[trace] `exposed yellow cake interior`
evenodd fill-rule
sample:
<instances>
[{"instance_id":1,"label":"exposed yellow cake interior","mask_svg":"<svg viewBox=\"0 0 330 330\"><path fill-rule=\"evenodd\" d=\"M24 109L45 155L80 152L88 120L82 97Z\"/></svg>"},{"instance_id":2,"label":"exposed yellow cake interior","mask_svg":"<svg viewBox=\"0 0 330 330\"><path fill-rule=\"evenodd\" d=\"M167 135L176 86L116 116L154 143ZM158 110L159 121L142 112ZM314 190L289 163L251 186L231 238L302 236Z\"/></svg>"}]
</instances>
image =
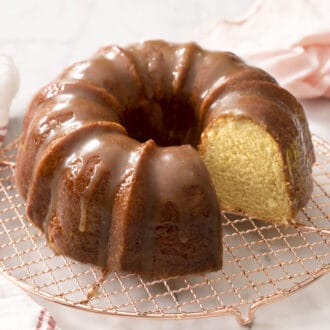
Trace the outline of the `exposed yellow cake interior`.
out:
<instances>
[{"instance_id":1,"label":"exposed yellow cake interior","mask_svg":"<svg viewBox=\"0 0 330 330\"><path fill-rule=\"evenodd\" d=\"M276 141L264 128L248 119L226 117L218 119L205 133L207 138L202 139L201 150L204 161L213 179L218 197L224 210L241 212L255 218L273 221L286 224L292 217L291 204L285 179L283 167L283 161Z\"/></svg>"}]
</instances>

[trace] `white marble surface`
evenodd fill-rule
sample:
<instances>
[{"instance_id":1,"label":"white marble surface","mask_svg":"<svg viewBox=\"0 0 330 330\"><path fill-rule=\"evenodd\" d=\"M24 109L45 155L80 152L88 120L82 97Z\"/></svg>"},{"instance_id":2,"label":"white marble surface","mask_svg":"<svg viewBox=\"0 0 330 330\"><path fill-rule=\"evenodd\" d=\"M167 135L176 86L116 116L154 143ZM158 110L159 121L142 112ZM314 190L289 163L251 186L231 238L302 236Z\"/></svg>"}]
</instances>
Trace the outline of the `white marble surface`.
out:
<instances>
[{"instance_id":1,"label":"white marble surface","mask_svg":"<svg viewBox=\"0 0 330 330\"><path fill-rule=\"evenodd\" d=\"M220 18L243 14L253 0L220 1L216 0L180 0L155 1L149 0L130 1L126 0L104 1L81 0L69 1L38 1L0 0L0 53L6 53L15 59L21 74L21 87L12 107L9 136L9 140L16 136L20 130L21 120L27 104L35 91L56 76L66 65L90 55L100 46L111 43L123 43L152 38L162 38L175 41L191 40L195 29L202 24L207 24ZM257 311L252 329L330 329L330 303L328 297L330 290L330 275L327 275L309 287L279 302L264 307ZM40 304L46 305L62 329L197 329L240 329L234 317L230 316L220 318L204 319L188 321L148 321L104 316L78 311L41 300L37 300ZM305 107L312 131L330 142L330 100L304 100Z\"/></svg>"}]
</instances>

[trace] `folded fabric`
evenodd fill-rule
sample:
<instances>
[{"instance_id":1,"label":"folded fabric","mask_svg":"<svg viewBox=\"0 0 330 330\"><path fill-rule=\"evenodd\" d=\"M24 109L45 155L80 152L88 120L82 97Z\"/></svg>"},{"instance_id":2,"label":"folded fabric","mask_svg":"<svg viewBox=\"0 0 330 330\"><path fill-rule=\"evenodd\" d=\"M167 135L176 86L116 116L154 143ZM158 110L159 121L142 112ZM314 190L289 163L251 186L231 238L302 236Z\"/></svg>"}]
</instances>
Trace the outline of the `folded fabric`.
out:
<instances>
[{"instance_id":1,"label":"folded fabric","mask_svg":"<svg viewBox=\"0 0 330 330\"><path fill-rule=\"evenodd\" d=\"M41 307L32 300L27 294L4 278L0 274L0 317L1 323L0 328L3 330L16 330L20 329L29 330L59 330L55 321L46 309Z\"/></svg>"},{"instance_id":2,"label":"folded fabric","mask_svg":"<svg viewBox=\"0 0 330 330\"><path fill-rule=\"evenodd\" d=\"M19 86L19 77L18 72L14 63L12 59L5 55L0 55L0 147L3 142L7 131L8 120L9 116L9 111L11 104L12 100L16 94Z\"/></svg>"},{"instance_id":3,"label":"folded fabric","mask_svg":"<svg viewBox=\"0 0 330 330\"><path fill-rule=\"evenodd\" d=\"M268 0L255 2L248 14L241 18L233 20L222 20L210 27L203 28L197 32L196 40L206 48L232 51L245 59L248 63L262 68L271 74L286 88L299 98L330 97L330 23L329 19L330 7L330 1L326 0L278 0L274 1Z\"/></svg>"}]
</instances>

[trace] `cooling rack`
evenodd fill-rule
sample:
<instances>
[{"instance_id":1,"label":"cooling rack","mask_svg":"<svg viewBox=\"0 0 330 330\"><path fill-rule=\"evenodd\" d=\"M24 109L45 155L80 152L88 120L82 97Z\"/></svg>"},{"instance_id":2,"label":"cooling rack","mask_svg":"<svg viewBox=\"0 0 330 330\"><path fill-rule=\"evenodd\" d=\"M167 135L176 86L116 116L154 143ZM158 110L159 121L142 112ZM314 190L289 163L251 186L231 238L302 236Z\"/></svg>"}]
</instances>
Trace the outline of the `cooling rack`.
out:
<instances>
[{"instance_id":1,"label":"cooling rack","mask_svg":"<svg viewBox=\"0 0 330 330\"><path fill-rule=\"evenodd\" d=\"M224 232L224 265L221 271L198 276L175 277L152 281L133 274L121 273L106 273L96 267L85 265L62 256L57 256L47 247L44 237L24 216L25 205L17 193L13 179L17 146L17 140L0 151L0 271L19 286L31 293L61 304L94 312L119 316L171 319L181 319L207 317L234 314L240 324L247 325L253 321L255 312L259 306L287 296L304 287L330 270L330 146L315 136L313 138L317 159L314 169L314 190L310 202L298 215L296 224L286 228L238 215L225 213L223 226Z\"/></svg>"}]
</instances>

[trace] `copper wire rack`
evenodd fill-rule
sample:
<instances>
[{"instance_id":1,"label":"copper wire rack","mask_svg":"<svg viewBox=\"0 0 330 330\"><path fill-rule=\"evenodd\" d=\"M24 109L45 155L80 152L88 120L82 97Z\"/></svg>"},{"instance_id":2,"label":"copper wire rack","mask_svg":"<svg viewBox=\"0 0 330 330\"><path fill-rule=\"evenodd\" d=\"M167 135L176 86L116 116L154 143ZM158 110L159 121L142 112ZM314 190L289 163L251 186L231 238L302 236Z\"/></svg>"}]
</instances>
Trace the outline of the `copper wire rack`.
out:
<instances>
[{"instance_id":1,"label":"copper wire rack","mask_svg":"<svg viewBox=\"0 0 330 330\"><path fill-rule=\"evenodd\" d=\"M218 316L232 313L241 325L247 325L253 321L255 312L259 306L286 296L302 288L330 270L330 248L329 244L330 226L330 146L315 136L313 138L317 159L314 169L314 191L308 205L298 214L296 223L287 227L279 226L234 214L224 213L224 265L221 271L196 276L176 277L152 281L133 274L121 273L105 273L96 267L83 264L62 256L57 256L47 245L42 233L25 219L25 204L19 196L15 187L13 178L17 148L17 140L0 150L0 271L19 286L32 293L58 303L85 310L112 315L150 318L177 319Z\"/></svg>"}]
</instances>

